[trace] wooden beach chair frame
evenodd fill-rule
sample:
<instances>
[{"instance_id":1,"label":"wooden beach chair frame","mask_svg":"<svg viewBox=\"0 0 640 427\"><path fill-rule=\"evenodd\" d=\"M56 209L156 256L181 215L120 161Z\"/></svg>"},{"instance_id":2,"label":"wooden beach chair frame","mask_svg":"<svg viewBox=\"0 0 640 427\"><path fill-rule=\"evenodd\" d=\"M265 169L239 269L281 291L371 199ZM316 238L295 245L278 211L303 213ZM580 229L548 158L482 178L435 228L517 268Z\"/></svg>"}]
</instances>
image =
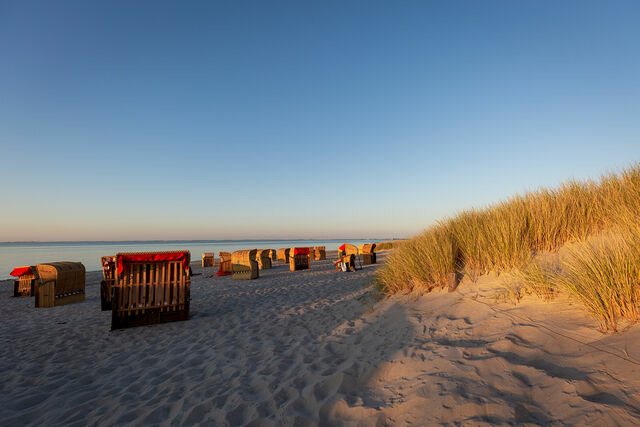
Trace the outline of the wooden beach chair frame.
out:
<instances>
[{"instance_id":1,"label":"wooden beach chair frame","mask_svg":"<svg viewBox=\"0 0 640 427\"><path fill-rule=\"evenodd\" d=\"M112 330L151 324L185 320L189 320L190 296L190 251L168 251L166 252L120 253L115 255L116 272L112 298Z\"/></svg>"}]
</instances>

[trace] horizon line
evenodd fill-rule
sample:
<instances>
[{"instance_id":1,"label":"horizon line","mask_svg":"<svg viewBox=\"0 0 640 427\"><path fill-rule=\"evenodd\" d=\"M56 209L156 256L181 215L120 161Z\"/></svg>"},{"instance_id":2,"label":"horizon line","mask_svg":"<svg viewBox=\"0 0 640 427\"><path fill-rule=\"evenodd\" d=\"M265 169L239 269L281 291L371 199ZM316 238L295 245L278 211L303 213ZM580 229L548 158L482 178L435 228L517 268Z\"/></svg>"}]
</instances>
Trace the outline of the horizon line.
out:
<instances>
[{"instance_id":1,"label":"horizon line","mask_svg":"<svg viewBox=\"0 0 640 427\"><path fill-rule=\"evenodd\" d=\"M195 239L159 239L137 240L72 240L50 241L35 240L13 241L0 241L0 244L11 243L123 243L128 242L132 243L145 242L188 242L192 243L205 242L236 242L259 241L305 241L309 240L314 241L339 240L378 240L382 241L389 240L401 240L407 238L397 238L352 238L348 239L340 238L297 238L285 239L281 238L275 239L270 239L266 238L260 239Z\"/></svg>"}]
</instances>

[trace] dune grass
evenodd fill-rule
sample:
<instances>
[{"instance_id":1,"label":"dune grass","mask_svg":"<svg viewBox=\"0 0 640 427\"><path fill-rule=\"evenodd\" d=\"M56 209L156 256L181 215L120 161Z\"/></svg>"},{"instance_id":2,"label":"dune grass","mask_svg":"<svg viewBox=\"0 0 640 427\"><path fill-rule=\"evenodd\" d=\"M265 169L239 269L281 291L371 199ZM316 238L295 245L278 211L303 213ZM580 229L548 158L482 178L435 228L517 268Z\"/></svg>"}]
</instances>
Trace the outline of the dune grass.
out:
<instances>
[{"instance_id":1,"label":"dune grass","mask_svg":"<svg viewBox=\"0 0 640 427\"><path fill-rule=\"evenodd\" d=\"M393 240L391 241L385 241L376 243L376 251L389 250L396 248L398 245L405 241L406 240Z\"/></svg>"},{"instance_id":2,"label":"dune grass","mask_svg":"<svg viewBox=\"0 0 640 427\"><path fill-rule=\"evenodd\" d=\"M584 304L587 309L599 320L603 329L617 330L620 319L635 322L639 319L640 287L640 240L636 231L627 229L618 233L590 239L570 247L567 259L562 262L561 272L551 273L551 284L558 289L565 289Z\"/></svg>"},{"instance_id":3,"label":"dune grass","mask_svg":"<svg viewBox=\"0 0 640 427\"><path fill-rule=\"evenodd\" d=\"M447 283L446 278L453 272L478 274L511 271L523 282L527 291L546 299L550 298L559 290L565 290L582 302L601 322L604 328L615 330L619 319L638 320L638 293L640 289L640 267L633 267L640 263L640 164L629 168L618 174L610 174L597 181L569 182L555 189L542 189L495 204L484 209L466 211L431 227L419 235L399 245L379 271L375 281L380 291L387 294L408 291L417 287L429 290ZM553 252L572 242L582 242L570 251L560 270L539 264L535 255L545 252ZM589 238L604 232L613 233L618 237L602 239Z\"/></svg>"}]
</instances>

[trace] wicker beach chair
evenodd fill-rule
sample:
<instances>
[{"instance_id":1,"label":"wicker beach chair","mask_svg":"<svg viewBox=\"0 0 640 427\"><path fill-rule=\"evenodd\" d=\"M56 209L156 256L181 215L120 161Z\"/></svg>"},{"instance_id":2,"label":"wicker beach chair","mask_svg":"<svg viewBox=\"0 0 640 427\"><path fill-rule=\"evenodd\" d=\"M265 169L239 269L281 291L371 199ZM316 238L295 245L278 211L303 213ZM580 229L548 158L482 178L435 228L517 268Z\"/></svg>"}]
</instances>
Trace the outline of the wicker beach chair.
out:
<instances>
[{"instance_id":1,"label":"wicker beach chair","mask_svg":"<svg viewBox=\"0 0 640 427\"><path fill-rule=\"evenodd\" d=\"M34 296L34 289L35 277L34 271L35 267L27 266L23 267L18 267L13 269L10 275L18 278L14 282L14 287L13 296L16 297Z\"/></svg>"},{"instance_id":2,"label":"wicker beach chair","mask_svg":"<svg viewBox=\"0 0 640 427\"><path fill-rule=\"evenodd\" d=\"M277 258L279 262L288 264L289 260L290 248L282 248L277 250Z\"/></svg>"},{"instance_id":3,"label":"wicker beach chair","mask_svg":"<svg viewBox=\"0 0 640 427\"><path fill-rule=\"evenodd\" d=\"M214 252L206 252L202 254L202 266L203 268L210 267L215 267L215 256Z\"/></svg>"},{"instance_id":4,"label":"wicker beach chair","mask_svg":"<svg viewBox=\"0 0 640 427\"><path fill-rule=\"evenodd\" d=\"M35 269L36 273L36 280L34 285L35 297L35 307L39 308L46 307L51 307L80 302L85 300L85 285L86 273L84 265L78 262L53 262L44 264L37 264Z\"/></svg>"},{"instance_id":5,"label":"wicker beach chair","mask_svg":"<svg viewBox=\"0 0 640 427\"><path fill-rule=\"evenodd\" d=\"M257 260L259 269L262 270L271 269L272 267L271 259L270 254L270 250L268 249L260 249L262 250L257 250L256 259Z\"/></svg>"},{"instance_id":6,"label":"wicker beach chair","mask_svg":"<svg viewBox=\"0 0 640 427\"><path fill-rule=\"evenodd\" d=\"M326 260L326 253L325 246L314 247L314 253L315 255L314 260Z\"/></svg>"},{"instance_id":7,"label":"wicker beach chair","mask_svg":"<svg viewBox=\"0 0 640 427\"><path fill-rule=\"evenodd\" d=\"M310 269L310 252L309 248L291 248L290 255L289 259L290 271L294 271Z\"/></svg>"},{"instance_id":8,"label":"wicker beach chair","mask_svg":"<svg viewBox=\"0 0 640 427\"><path fill-rule=\"evenodd\" d=\"M101 311L112 310L112 288L115 281L115 256L101 256L101 262L103 274L103 279L101 282L100 296L101 294Z\"/></svg>"},{"instance_id":9,"label":"wicker beach chair","mask_svg":"<svg viewBox=\"0 0 640 427\"><path fill-rule=\"evenodd\" d=\"M352 269L357 270L362 269L362 264L359 257L359 252L357 247L350 244L346 243L339 247L339 257L348 257L349 263L352 264ZM353 258L349 257L352 255L354 256Z\"/></svg>"},{"instance_id":10,"label":"wicker beach chair","mask_svg":"<svg viewBox=\"0 0 640 427\"><path fill-rule=\"evenodd\" d=\"M376 255L375 251L376 245L375 243L371 244L364 244L359 247L360 252L362 257L362 264L365 265L376 264L377 260L376 259Z\"/></svg>"},{"instance_id":11,"label":"wicker beach chair","mask_svg":"<svg viewBox=\"0 0 640 427\"><path fill-rule=\"evenodd\" d=\"M277 251L274 249L269 249L270 253L270 255L272 262L277 262Z\"/></svg>"},{"instance_id":12,"label":"wicker beach chair","mask_svg":"<svg viewBox=\"0 0 640 427\"><path fill-rule=\"evenodd\" d=\"M219 252L219 268L216 274L218 276L224 276L233 274L232 273L231 258L231 253L225 252Z\"/></svg>"},{"instance_id":13,"label":"wicker beach chair","mask_svg":"<svg viewBox=\"0 0 640 427\"><path fill-rule=\"evenodd\" d=\"M112 330L150 324L184 320L188 320L189 316L190 294L190 271L189 267L190 251L173 251L171 252L119 253L115 256L116 280L113 286L112 305Z\"/></svg>"},{"instance_id":14,"label":"wicker beach chair","mask_svg":"<svg viewBox=\"0 0 640 427\"><path fill-rule=\"evenodd\" d=\"M258 262L255 260L257 251L256 249L250 250L243 250L232 252L232 279L255 279L259 277Z\"/></svg>"},{"instance_id":15,"label":"wicker beach chair","mask_svg":"<svg viewBox=\"0 0 640 427\"><path fill-rule=\"evenodd\" d=\"M310 260L315 260L315 247L309 247L309 256Z\"/></svg>"}]
</instances>

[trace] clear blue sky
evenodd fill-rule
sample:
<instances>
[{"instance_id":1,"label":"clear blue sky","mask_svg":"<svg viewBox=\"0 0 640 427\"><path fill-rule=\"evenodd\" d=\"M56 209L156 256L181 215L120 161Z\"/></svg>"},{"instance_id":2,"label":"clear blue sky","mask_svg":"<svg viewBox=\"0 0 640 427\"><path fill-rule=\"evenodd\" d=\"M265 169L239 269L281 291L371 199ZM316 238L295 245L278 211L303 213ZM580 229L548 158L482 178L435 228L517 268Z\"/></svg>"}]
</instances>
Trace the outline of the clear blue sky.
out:
<instances>
[{"instance_id":1,"label":"clear blue sky","mask_svg":"<svg viewBox=\"0 0 640 427\"><path fill-rule=\"evenodd\" d=\"M136 1L0 1L0 56L1 240L74 240L338 237L399 237L415 234L438 219L468 207L481 206L530 189L617 170L640 158L640 2L530 1L477 2L275 1L182 2Z\"/></svg>"}]
</instances>

